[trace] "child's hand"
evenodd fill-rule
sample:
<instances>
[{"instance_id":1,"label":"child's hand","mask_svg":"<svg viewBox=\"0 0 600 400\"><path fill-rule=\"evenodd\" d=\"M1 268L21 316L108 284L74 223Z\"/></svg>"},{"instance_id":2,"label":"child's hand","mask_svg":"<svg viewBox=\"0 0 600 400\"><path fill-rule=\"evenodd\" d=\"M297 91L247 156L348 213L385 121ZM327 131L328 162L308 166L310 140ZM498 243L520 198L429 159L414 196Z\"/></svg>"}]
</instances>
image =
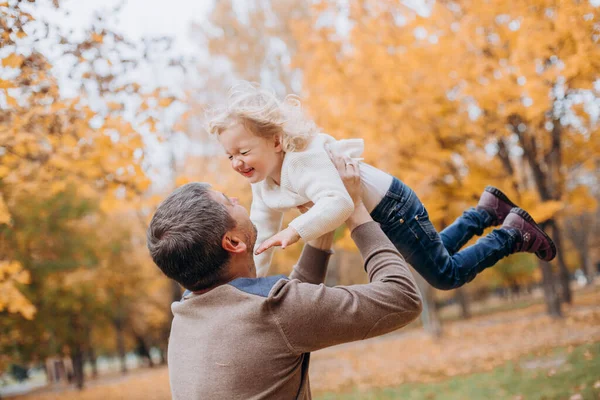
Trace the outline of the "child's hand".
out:
<instances>
[{"instance_id":1,"label":"child's hand","mask_svg":"<svg viewBox=\"0 0 600 400\"><path fill-rule=\"evenodd\" d=\"M258 247L255 253L256 255L260 254L270 248L274 246L281 246L283 250L289 245L295 243L301 238L294 228L288 227L265 241Z\"/></svg>"}]
</instances>

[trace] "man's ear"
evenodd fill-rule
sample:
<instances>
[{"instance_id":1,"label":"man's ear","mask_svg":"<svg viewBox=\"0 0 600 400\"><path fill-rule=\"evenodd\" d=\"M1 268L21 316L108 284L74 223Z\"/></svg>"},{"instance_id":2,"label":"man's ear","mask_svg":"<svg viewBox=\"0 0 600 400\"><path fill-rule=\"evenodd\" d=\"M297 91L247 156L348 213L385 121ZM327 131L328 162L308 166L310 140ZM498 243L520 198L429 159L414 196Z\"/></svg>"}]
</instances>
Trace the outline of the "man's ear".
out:
<instances>
[{"instance_id":1,"label":"man's ear","mask_svg":"<svg viewBox=\"0 0 600 400\"><path fill-rule=\"evenodd\" d=\"M223 236L222 241L222 247L228 252L236 254L242 253L246 252L247 248L247 244L237 235L233 232L229 231Z\"/></svg>"}]
</instances>

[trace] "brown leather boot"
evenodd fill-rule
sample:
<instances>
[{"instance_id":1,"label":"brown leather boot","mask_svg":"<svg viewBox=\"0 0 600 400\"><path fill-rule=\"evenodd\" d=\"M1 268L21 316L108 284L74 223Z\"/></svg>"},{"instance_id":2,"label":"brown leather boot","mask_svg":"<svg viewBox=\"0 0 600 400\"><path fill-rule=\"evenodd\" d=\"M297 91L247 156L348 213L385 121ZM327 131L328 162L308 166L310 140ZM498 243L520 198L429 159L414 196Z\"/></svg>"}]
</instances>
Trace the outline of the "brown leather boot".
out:
<instances>
[{"instance_id":1,"label":"brown leather boot","mask_svg":"<svg viewBox=\"0 0 600 400\"><path fill-rule=\"evenodd\" d=\"M479 209L483 209L489 212L494 218L492 225L498 225L502 224L509 213L510 213L511 209L518 206L511 201L502 191L492 186L487 186L481 196L478 204L476 208Z\"/></svg>"},{"instance_id":2,"label":"brown leather boot","mask_svg":"<svg viewBox=\"0 0 600 400\"><path fill-rule=\"evenodd\" d=\"M515 245L514 252L526 252L535 253L537 257L545 261L550 261L555 258L557 251L556 246L548 235L543 231L529 214L525 210L515 207L510 212L506 218L502 226L504 228L512 228L520 231L520 237Z\"/></svg>"}]
</instances>

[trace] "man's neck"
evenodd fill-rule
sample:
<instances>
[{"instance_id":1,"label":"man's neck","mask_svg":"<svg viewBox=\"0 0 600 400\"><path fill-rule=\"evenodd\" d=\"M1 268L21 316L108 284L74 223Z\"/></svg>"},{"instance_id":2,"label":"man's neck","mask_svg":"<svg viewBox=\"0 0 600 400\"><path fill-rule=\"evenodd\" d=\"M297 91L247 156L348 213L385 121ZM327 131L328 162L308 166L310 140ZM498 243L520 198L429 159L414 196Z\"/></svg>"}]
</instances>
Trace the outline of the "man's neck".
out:
<instances>
[{"instance_id":1,"label":"man's neck","mask_svg":"<svg viewBox=\"0 0 600 400\"><path fill-rule=\"evenodd\" d=\"M256 278L256 273L252 274L251 272L256 270L247 265L242 265L230 264L228 271L226 275L221 281L210 287L198 290L192 292L195 294L203 294L208 292L220 286L227 284L232 281L236 279L243 278Z\"/></svg>"}]
</instances>

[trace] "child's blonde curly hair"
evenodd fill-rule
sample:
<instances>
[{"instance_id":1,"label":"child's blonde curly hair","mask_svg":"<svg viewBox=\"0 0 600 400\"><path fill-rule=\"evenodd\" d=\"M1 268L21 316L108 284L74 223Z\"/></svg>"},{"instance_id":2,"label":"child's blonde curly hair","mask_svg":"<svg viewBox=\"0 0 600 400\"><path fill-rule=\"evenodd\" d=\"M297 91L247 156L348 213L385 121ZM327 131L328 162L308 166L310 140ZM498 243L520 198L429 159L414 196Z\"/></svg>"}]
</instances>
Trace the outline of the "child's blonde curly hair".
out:
<instances>
[{"instance_id":1,"label":"child's blonde curly hair","mask_svg":"<svg viewBox=\"0 0 600 400\"><path fill-rule=\"evenodd\" d=\"M237 124L241 125L255 135L265 138L270 138L276 135L281 135L283 139L283 152L289 152L300 151L306 148L311 139L318 131L316 124L304 115L299 98L294 95L289 95L282 101L277 98L274 93L263 88L258 83L242 82L233 86L230 90L226 104L220 108L211 109L207 111L207 129L210 134L218 135L227 129Z\"/></svg>"}]
</instances>

